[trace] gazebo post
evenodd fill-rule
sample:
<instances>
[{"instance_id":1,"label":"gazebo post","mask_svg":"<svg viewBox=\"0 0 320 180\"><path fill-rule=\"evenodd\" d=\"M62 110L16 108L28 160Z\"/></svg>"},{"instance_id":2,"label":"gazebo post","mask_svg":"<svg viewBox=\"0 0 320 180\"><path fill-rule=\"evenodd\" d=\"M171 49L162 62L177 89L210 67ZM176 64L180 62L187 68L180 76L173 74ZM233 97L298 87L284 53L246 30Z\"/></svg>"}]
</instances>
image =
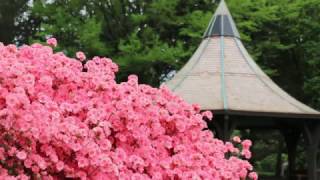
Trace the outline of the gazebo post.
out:
<instances>
[{"instance_id":1,"label":"gazebo post","mask_svg":"<svg viewBox=\"0 0 320 180\"><path fill-rule=\"evenodd\" d=\"M219 121L221 120L217 119L213 119L215 120L213 122L209 122L208 124L208 128L213 132L215 133L215 137L220 138L218 139L222 139L223 133L223 129L221 128L224 128L220 125Z\"/></svg>"},{"instance_id":2,"label":"gazebo post","mask_svg":"<svg viewBox=\"0 0 320 180\"><path fill-rule=\"evenodd\" d=\"M228 115L224 115L223 124L223 139L224 141L228 141L229 137L230 139L229 135L230 137L229 126L230 122L229 117Z\"/></svg>"},{"instance_id":3,"label":"gazebo post","mask_svg":"<svg viewBox=\"0 0 320 180\"><path fill-rule=\"evenodd\" d=\"M287 149L288 157L288 172L290 178L292 178L296 169L295 162L296 158L296 154L298 142L301 132L300 130L293 128L294 129L289 128L291 129L286 128L281 130L282 134L283 134Z\"/></svg>"},{"instance_id":4,"label":"gazebo post","mask_svg":"<svg viewBox=\"0 0 320 180\"><path fill-rule=\"evenodd\" d=\"M218 138L224 141L229 141L232 134L232 133L235 129L236 128L236 124L228 115L224 115L218 118L214 119L213 123L210 123L208 128L215 131Z\"/></svg>"},{"instance_id":5,"label":"gazebo post","mask_svg":"<svg viewBox=\"0 0 320 180\"><path fill-rule=\"evenodd\" d=\"M307 142L307 155L308 175L308 179L311 180L318 180L318 167L320 162L318 160L318 156L320 152L319 146L320 136L320 124L318 123L316 124L312 124L312 126L310 125L311 126L304 125L305 135Z\"/></svg>"},{"instance_id":6,"label":"gazebo post","mask_svg":"<svg viewBox=\"0 0 320 180\"><path fill-rule=\"evenodd\" d=\"M307 149L307 156L308 172L308 179L311 180L317 180L316 165L317 164L316 161L316 151L317 149L315 145L310 144Z\"/></svg>"},{"instance_id":7,"label":"gazebo post","mask_svg":"<svg viewBox=\"0 0 320 180\"><path fill-rule=\"evenodd\" d=\"M235 120L234 122L232 118L231 120L229 115L224 115L223 124L223 140L225 141L229 141L231 137L232 133L235 130L236 126Z\"/></svg>"},{"instance_id":8,"label":"gazebo post","mask_svg":"<svg viewBox=\"0 0 320 180\"><path fill-rule=\"evenodd\" d=\"M279 143L277 155L276 171L275 174L276 177L280 177L282 174L281 175L282 171L282 152L284 148L283 147L283 143Z\"/></svg>"},{"instance_id":9,"label":"gazebo post","mask_svg":"<svg viewBox=\"0 0 320 180\"><path fill-rule=\"evenodd\" d=\"M226 141L227 141L229 132L228 133L229 127L228 129L229 123L229 119L227 115L224 116L223 125L223 140Z\"/></svg>"}]
</instances>

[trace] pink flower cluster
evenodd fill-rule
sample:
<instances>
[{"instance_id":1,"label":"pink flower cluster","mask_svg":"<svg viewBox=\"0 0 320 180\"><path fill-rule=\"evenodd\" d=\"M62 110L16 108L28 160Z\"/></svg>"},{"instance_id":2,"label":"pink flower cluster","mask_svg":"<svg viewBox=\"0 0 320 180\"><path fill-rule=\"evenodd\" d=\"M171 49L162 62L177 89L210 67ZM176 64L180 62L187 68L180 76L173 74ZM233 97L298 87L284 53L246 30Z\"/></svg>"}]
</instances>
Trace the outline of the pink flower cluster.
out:
<instances>
[{"instance_id":1,"label":"pink flower cluster","mask_svg":"<svg viewBox=\"0 0 320 180\"><path fill-rule=\"evenodd\" d=\"M54 38L48 38L50 39L46 39L48 40L46 41L48 45L55 47L57 46L57 40Z\"/></svg>"},{"instance_id":2,"label":"pink flower cluster","mask_svg":"<svg viewBox=\"0 0 320 180\"><path fill-rule=\"evenodd\" d=\"M86 58L85 54L82 52L80 51L76 53L76 57L81 61L84 61Z\"/></svg>"},{"instance_id":3,"label":"pink flower cluster","mask_svg":"<svg viewBox=\"0 0 320 180\"><path fill-rule=\"evenodd\" d=\"M80 61L66 56L62 52L54 53L51 47L39 44L27 45L18 48L13 45L0 45L0 179L15 180L39 179L48 180L72 178L99 180L104 179L138 180L201 179L208 180L257 178L257 174L252 172L252 167L248 161L242 158L241 154L248 157L248 151L242 153L230 143L225 143L215 138L209 130L203 130L207 127L203 117L211 118L212 114L208 112L200 114L199 106L189 104L179 97L173 94L164 86L159 89L138 83L138 77L133 75L128 77L128 81L118 84L115 80L115 74L119 67L107 58L94 57L83 65ZM242 140L243 150L248 150L252 142ZM84 54L78 53L78 59L85 60ZM52 40L50 44L55 45L56 41Z\"/></svg>"}]
</instances>

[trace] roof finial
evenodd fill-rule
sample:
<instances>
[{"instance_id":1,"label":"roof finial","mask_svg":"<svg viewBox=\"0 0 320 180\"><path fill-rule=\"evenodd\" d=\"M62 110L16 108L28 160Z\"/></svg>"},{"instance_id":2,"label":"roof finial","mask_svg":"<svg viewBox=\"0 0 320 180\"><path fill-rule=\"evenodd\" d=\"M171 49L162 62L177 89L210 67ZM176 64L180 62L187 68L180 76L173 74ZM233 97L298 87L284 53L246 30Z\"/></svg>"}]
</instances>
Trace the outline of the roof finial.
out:
<instances>
[{"instance_id":1,"label":"roof finial","mask_svg":"<svg viewBox=\"0 0 320 180\"><path fill-rule=\"evenodd\" d=\"M236 27L232 17L226 4L224 0L220 0L220 2L216 11L210 22L208 27L204 35L204 38L208 37L217 36L230 36L240 38L240 37L239 33Z\"/></svg>"}]
</instances>

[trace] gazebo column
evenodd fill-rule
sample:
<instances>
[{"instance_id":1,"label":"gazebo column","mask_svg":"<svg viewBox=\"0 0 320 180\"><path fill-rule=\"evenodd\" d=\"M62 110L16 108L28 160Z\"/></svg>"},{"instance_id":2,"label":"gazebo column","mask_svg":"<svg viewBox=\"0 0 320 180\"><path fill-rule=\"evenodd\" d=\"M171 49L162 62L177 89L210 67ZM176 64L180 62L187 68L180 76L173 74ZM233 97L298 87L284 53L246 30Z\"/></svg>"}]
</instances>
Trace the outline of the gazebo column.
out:
<instances>
[{"instance_id":1,"label":"gazebo column","mask_svg":"<svg viewBox=\"0 0 320 180\"><path fill-rule=\"evenodd\" d=\"M275 176L280 177L282 174L282 164L283 166L282 162L283 163L282 159L282 155L284 147L282 146L284 146L283 143L279 142L278 146L277 159Z\"/></svg>"},{"instance_id":2,"label":"gazebo column","mask_svg":"<svg viewBox=\"0 0 320 180\"><path fill-rule=\"evenodd\" d=\"M305 139L307 140L307 154L308 174L308 180L317 180L320 178L319 175L319 169L318 169L320 164L319 159L320 151L319 147L320 135L320 125L318 122L317 124L307 125L305 123L304 128Z\"/></svg>"},{"instance_id":3,"label":"gazebo column","mask_svg":"<svg viewBox=\"0 0 320 180\"><path fill-rule=\"evenodd\" d=\"M317 149L316 145L314 145L310 144L307 149L307 156L308 172L308 179L311 180L317 180L317 164L316 160L317 156Z\"/></svg>"},{"instance_id":4,"label":"gazebo column","mask_svg":"<svg viewBox=\"0 0 320 180\"><path fill-rule=\"evenodd\" d=\"M214 128L209 128L215 130L218 138L224 141L226 141L230 140L231 135L234 130L235 130L236 126L236 125L235 121L232 121L232 119L230 119L228 115L224 115L224 116L218 118L214 120L213 124Z\"/></svg>"},{"instance_id":5,"label":"gazebo column","mask_svg":"<svg viewBox=\"0 0 320 180\"><path fill-rule=\"evenodd\" d=\"M297 129L287 128L282 130L281 129L282 134L283 134L287 149L288 157L288 172L290 178L293 178L294 173L296 169L295 163L296 161L296 155L297 147L300 135L301 135L301 131Z\"/></svg>"}]
</instances>

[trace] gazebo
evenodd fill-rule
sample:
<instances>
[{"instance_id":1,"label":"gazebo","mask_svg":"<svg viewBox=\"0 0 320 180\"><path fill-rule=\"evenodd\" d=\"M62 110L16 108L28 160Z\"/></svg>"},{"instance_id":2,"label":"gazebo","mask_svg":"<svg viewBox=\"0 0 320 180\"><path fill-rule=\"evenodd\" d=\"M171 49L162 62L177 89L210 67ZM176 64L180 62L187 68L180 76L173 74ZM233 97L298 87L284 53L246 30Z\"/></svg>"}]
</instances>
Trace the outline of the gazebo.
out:
<instances>
[{"instance_id":1,"label":"gazebo","mask_svg":"<svg viewBox=\"0 0 320 180\"><path fill-rule=\"evenodd\" d=\"M280 130L283 135L287 146L289 159L289 174L292 175L295 168L295 153L299 137L303 134L306 142L308 171L308 180L315 180L320 179L320 113L295 99L283 90L268 77L259 67L251 57L242 43L238 30L224 0L221 0L219 5L209 24L207 29L204 34L203 39L198 48L190 59L180 71L170 80L166 84L170 89L190 103L196 103L201 105L202 110L209 110L213 111L215 115L215 120L208 126L214 129L218 137L224 140L229 140L231 134L234 129L252 129L263 128L276 129Z\"/></svg>"}]
</instances>

